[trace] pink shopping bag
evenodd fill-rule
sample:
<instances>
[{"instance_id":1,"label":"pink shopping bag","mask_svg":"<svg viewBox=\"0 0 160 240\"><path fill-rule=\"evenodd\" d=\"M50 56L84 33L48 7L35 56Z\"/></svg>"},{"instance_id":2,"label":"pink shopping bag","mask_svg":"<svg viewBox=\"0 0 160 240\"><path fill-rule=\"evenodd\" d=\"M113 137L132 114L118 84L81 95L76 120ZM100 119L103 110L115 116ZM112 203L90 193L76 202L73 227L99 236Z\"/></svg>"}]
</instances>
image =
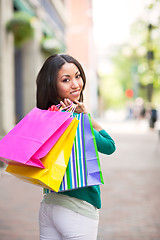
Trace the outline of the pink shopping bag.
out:
<instances>
[{"instance_id":1,"label":"pink shopping bag","mask_svg":"<svg viewBox=\"0 0 160 240\"><path fill-rule=\"evenodd\" d=\"M40 158L44 157L49 151L57 141L69 125L73 119L70 117L71 113L67 112L42 110L35 107L0 141L0 160L8 164L12 164L19 165L23 164L37 167L44 168L43 164L41 163Z\"/></svg>"}]
</instances>

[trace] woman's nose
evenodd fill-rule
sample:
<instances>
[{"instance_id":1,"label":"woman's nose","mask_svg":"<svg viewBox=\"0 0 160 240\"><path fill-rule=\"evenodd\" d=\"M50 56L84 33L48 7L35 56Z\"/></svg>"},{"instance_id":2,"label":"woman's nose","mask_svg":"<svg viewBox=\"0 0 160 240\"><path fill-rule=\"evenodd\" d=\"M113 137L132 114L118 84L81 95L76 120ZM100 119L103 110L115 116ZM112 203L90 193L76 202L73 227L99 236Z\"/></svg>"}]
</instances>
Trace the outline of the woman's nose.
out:
<instances>
[{"instance_id":1,"label":"woman's nose","mask_svg":"<svg viewBox=\"0 0 160 240\"><path fill-rule=\"evenodd\" d=\"M79 86L78 81L77 83L77 79L73 79L72 82L72 88L75 88Z\"/></svg>"}]
</instances>

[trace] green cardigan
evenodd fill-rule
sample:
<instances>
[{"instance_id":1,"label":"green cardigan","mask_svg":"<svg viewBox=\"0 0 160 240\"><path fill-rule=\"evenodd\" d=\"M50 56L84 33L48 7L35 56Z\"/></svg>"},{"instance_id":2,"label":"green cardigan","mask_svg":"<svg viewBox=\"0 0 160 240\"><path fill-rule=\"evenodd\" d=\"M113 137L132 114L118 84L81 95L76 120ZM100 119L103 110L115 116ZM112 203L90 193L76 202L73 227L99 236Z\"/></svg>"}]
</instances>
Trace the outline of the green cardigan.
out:
<instances>
[{"instance_id":1,"label":"green cardigan","mask_svg":"<svg viewBox=\"0 0 160 240\"><path fill-rule=\"evenodd\" d=\"M86 201L94 206L99 209L101 208L101 202L100 189L99 185L94 186L81 188L80 188L69 191L60 192L60 194L68 195L68 196L80 199ZM115 144L113 140L105 130L100 130L102 131L98 132L94 129L95 136L97 145L98 151L104 154L110 155L111 154L115 151Z\"/></svg>"}]
</instances>

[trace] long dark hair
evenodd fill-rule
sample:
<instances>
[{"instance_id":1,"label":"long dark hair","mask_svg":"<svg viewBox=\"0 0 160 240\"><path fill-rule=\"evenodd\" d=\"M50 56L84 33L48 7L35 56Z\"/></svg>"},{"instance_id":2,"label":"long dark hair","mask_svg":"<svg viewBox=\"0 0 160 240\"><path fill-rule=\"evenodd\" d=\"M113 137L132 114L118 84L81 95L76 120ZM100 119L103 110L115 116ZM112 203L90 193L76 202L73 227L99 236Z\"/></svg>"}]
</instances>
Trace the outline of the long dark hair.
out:
<instances>
[{"instance_id":1,"label":"long dark hair","mask_svg":"<svg viewBox=\"0 0 160 240\"><path fill-rule=\"evenodd\" d=\"M66 54L56 54L47 58L39 72L36 81L37 86L36 99L36 106L41 109L48 109L51 105L55 105L58 104L57 87L57 77L58 73L61 68L66 62L75 64L79 70L83 81L83 88L81 92L79 101L83 101L83 91L85 87L86 81L86 77L83 69L80 63L75 59L71 56Z\"/></svg>"}]
</instances>

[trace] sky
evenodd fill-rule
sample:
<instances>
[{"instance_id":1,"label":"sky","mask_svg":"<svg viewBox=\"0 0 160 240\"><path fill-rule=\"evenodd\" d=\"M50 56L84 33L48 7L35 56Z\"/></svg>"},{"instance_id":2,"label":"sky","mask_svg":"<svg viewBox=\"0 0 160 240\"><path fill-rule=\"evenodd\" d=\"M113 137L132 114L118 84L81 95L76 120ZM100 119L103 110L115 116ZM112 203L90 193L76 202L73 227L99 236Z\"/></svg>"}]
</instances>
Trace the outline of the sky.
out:
<instances>
[{"instance_id":1,"label":"sky","mask_svg":"<svg viewBox=\"0 0 160 240\"><path fill-rule=\"evenodd\" d=\"M102 49L104 46L108 46L111 44L118 44L122 43L127 39L129 38L129 30L132 23L143 13L144 9L144 7L148 1L146 0L93 0L93 13L94 33L94 37L96 45L101 47Z\"/></svg>"}]
</instances>

